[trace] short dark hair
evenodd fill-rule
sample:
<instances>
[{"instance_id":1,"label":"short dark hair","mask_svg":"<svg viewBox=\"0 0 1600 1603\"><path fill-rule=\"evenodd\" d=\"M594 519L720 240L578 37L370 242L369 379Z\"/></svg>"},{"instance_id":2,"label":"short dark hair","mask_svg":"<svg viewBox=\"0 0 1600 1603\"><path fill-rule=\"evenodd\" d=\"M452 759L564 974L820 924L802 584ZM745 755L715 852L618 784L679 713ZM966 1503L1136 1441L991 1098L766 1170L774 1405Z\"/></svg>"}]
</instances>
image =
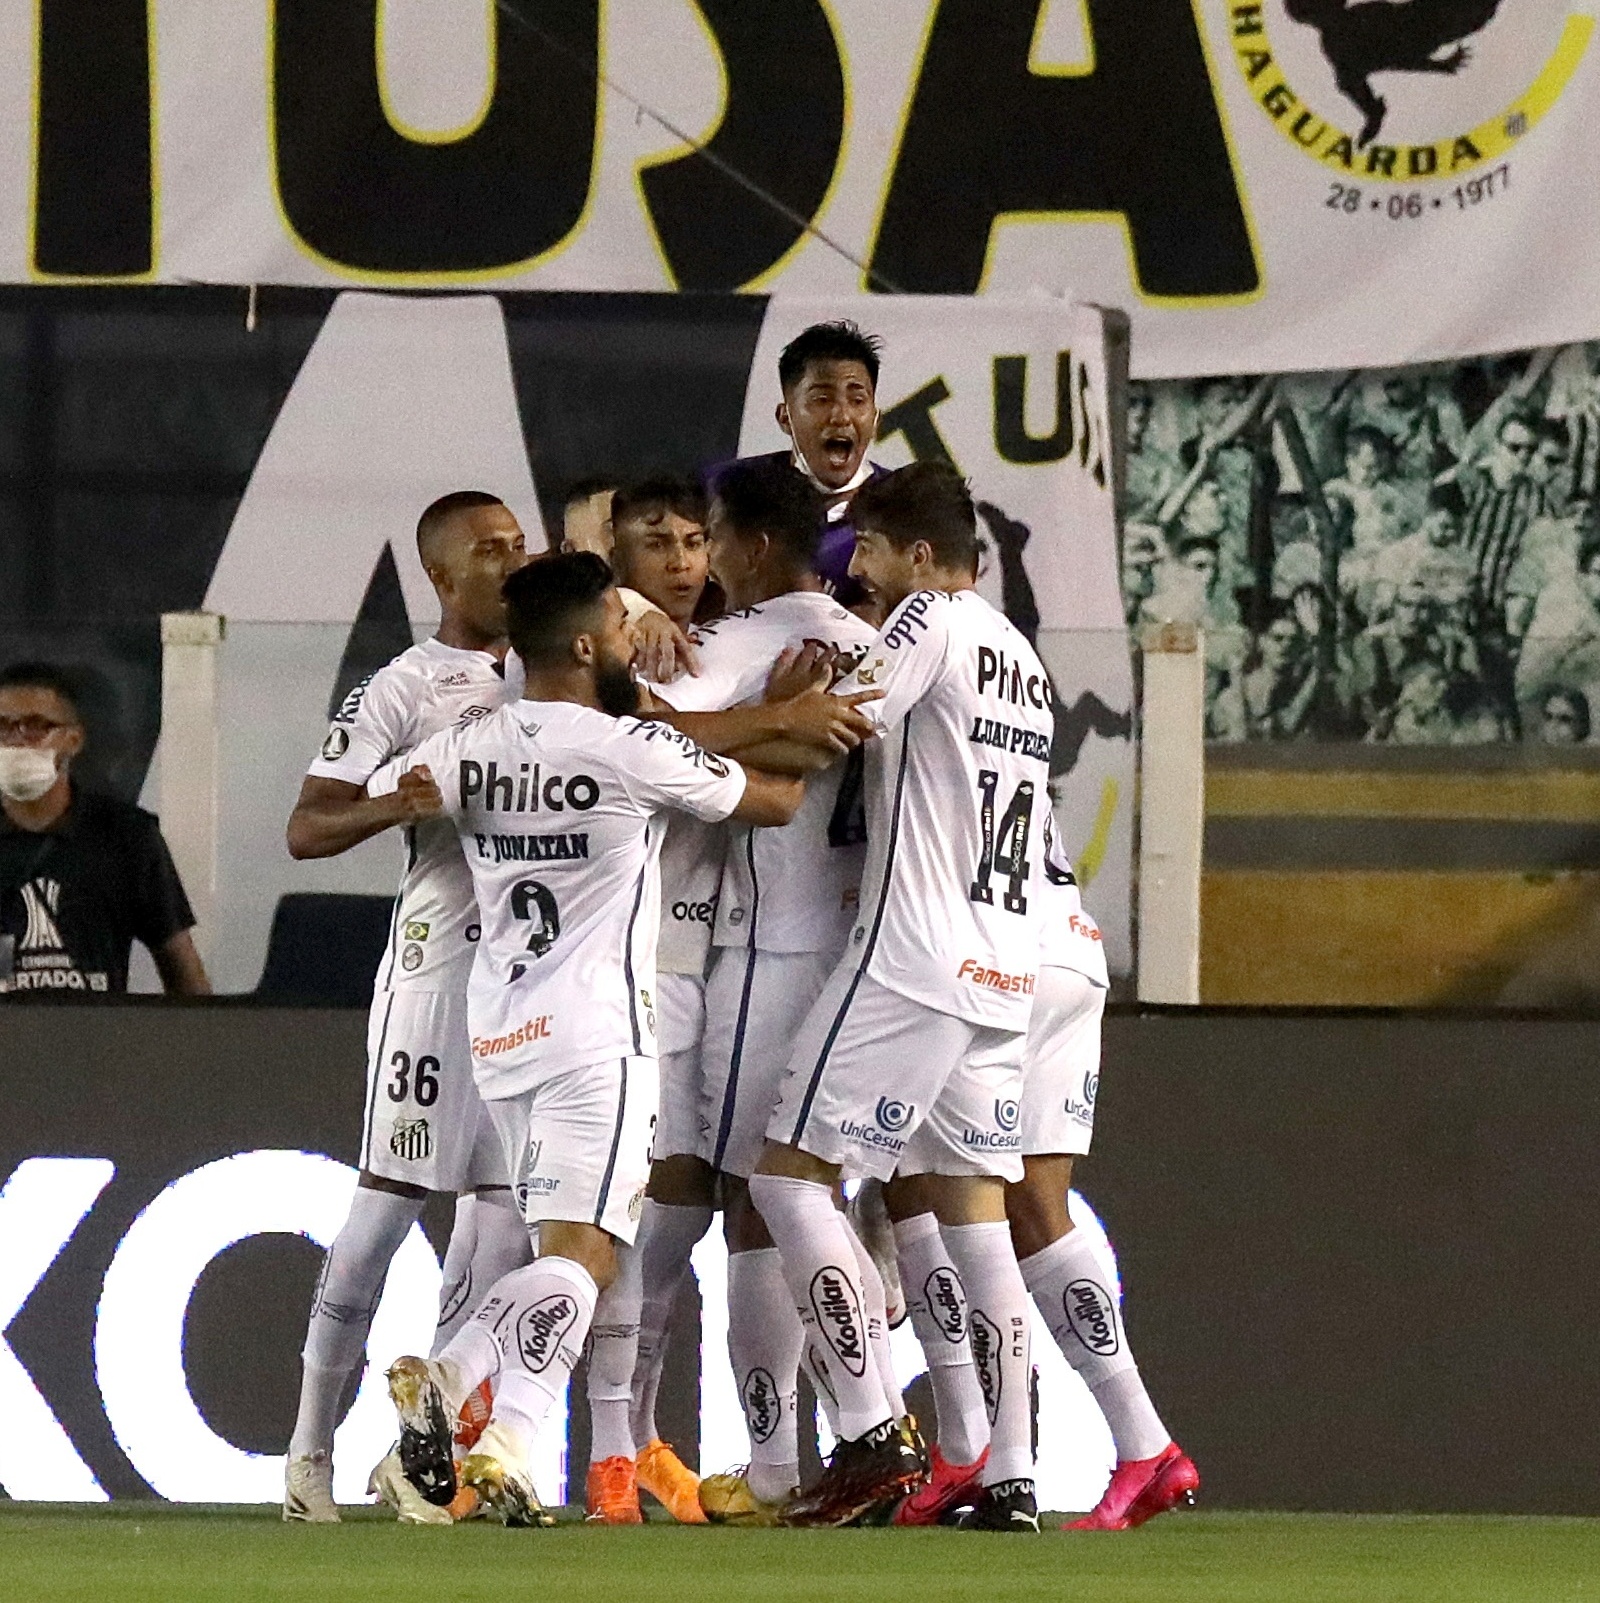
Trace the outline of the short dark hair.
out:
<instances>
[{"instance_id":1,"label":"short dark hair","mask_svg":"<svg viewBox=\"0 0 1600 1603\"><path fill-rule=\"evenodd\" d=\"M858 361L865 367L875 390L879 374L882 343L878 337L866 333L852 320L837 320L810 325L783 349L779 359L780 386L786 392L803 379L808 364L819 361Z\"/></svg>"},{"instance_id":2,"label":"short dark hair","mask_svg":"<svg viewBox=\"0 0 1600 1603\"><path fill-rule=\"evenodd\" d=\"M19 661L0 670L0 689L44 689L53 692L71 709L76 719L82 721L80 702L81 691L76 679L68 670L40 661Z\"/></svg>"},{"instance_id":3,"label":"short dark hair","mask_svg":"<svg viewBox=\"0 0 1600 1603\"><path fill-rule=\"evenodd\" d=\"M1196 534L1182 537L1175 543L1174 554L1180 558L1195 550L1206 550L1214 556L1220 557L1220 541L1217 536Z\"/></svg>"},{"instance_id":4,"label":"short dark hair","mask_svg":"<svg viewBox=\"0 0 1600 1603\"><path fill-rule=\"evenodd\" d=\"M711 486L726 518L739 536L750 538L766 533L795 565L813 570L824 524L826 504L820 493L783 455L741 459L720 470Z\"/></svg>"},{"instance_id":5,"label":"short dark hair","mask_svg":"<svg viewBox=\"0 0 1600 1603\"><path fill-rule=\"evenodd\" d=\"M574 636L594 624L593 612L614 582L611 566L592 552L563 552L537 557L507 578L502 591L507 607L508 635L511 645L526 665L548 665L561 662L569 651Z\"/></svg>"},{"instance_id":6,"label":"short dark hair","mask_svg":"<svg viewBox=\"0 0 1600 1603\"><path fill-rule=\"evenodd\" d=\"M491 507L504 506L502 499L488 492L479 490L464 490L449 493L436 499L423 512L418 521L416 532L417 550L425 567L431 559L432 548L447 524L459 513Z\"/></svg>"},{"instance_id":7,"label":"short dark hair","mask_svg":"<svg viewBox=\"0 0 1600 1603\"><path fill-rule=\"evenodd\" d=\"M1345 439L1344 450L1347 457L1358 445L1367 444L1382 463L1392 466L1395 454L1394 442L1386 432L1372 425L1356 425L1348 430Z\"/></svg>"},{"instance_id":8,"label":"short dark hair","mask_svg":"<svg viewBox=\"0 0 1600 1603\"><path fill-rule=\"evenodd\" d=\"M616 489L611 503L611 520L614 528L631 518L652 521L669 512L702 525L706 518L706 498L704 490L696 481L680 476L658 474Z\"/></svg>"},{"instance_id":9,"label":"short dark hair","mask_svg":"<svg viewBox=\"0 0 1600 1603\"><path fill-rule=\"evenodd\" d=\"M976 570L979 554L976 511L969 485L954 465L940 459L916 462L869 481L856 495L850 507L854 526L882 535L891 545L903 551L919 540L927 543L940 566Z\"/></svg>"},{"instance_id":10,"label":"short dark hair","mask_svg":"<svg viewBox=\"0 0 1600 1603\"><path fill-rule=\"evenodd\" d=\"M615 490L617 486L617 480L615 476L592 475L578 479L570 483L562 496L561 505L563 511L578 502L586 501L596 495Z\"/></svg>"},{"instance_id":11,"label":"short dark hair","mask_svg":"<svg viewBox=\"0 0 1600 1603\"><path fill-rule=\"evenodd\" d=\"M1541 417L1536 420L1534 425L1536 436L1539 442L1549 442L1559 444L1564 453L1570 453L1572 443L1570 432L1564 420L1551 417Z\"/></svg>"}]
</instances>

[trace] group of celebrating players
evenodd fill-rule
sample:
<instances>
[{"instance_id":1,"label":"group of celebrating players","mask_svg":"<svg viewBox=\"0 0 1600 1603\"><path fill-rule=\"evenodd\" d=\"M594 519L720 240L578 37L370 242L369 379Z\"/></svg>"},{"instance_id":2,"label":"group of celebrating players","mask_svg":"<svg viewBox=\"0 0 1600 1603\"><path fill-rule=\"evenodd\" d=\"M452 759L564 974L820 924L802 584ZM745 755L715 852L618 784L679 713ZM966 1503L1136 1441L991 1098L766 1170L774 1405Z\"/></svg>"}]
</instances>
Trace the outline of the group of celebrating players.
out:
<instances>
[{"instance_id":1,"label":"group of celebrating players","mask_svg":"<svg viewBox=\"0 0 1600 1603\"><path fill-rule=\"evenodd\" d=\"M399 1438L370 1485L407 1522L441 1523L490 1513L514 1525L548 1524L527 1466L533 1437L586 1351L592 1435L586 1511L594 1523L639 1523L643 1489L681 1523L840 1525L868 1521L1038 1532L1030 1408L1032 1302L1108 1420L1118 1462L1102 1501L1073 1528L1124 1530L1193 1498L1199 1478L1148 1400L1102 1260L1066 1211L1073 1159L1089 1149L1107 978L1102 943L1054 838L1047 785L1053 721L1050 679L1028 641L974 589L980 548L971 494L949 465L926 461L888 473L866 461L877 420L878 343L850 324L817 324L783 351L778 418L794 449L724 465L701 487L664 478L617 491L610 504L611 563L580 549L529 558L512 512L478 491L444 496L421 515L417 547L442 604L440 629L351 692L308 775L287 832L296 857L333 855L391 827L404 832L407 861L371 1009L361 1181L313 1297L283 1517L332 1522L332 1436L390 1261L432 1190L457 1194L432 1354L399 1358L388 1373ZM729 1352L751 1442L748 1466L700 1480L662 1439L654 1417L672 1313L694 1249L720 1208L729 1251ZM930 1445L908 1413L889 1360L890 1321L908 1315L925 1354L938 1427ZM837 1442L820 1480L801 1489L796 1395L803 1366Z\"/></svg>"}]
</instances>

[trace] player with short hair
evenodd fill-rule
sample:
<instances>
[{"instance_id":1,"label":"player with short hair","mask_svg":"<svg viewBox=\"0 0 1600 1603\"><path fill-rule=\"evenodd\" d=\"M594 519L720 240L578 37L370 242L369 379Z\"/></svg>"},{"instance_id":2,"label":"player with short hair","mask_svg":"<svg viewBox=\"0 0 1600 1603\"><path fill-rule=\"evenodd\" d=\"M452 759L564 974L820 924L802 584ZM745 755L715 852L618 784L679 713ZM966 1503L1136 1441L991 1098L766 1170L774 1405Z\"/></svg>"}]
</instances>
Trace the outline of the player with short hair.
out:
<instances>
[{"instance_id":1,"label":"player with short hair","mask_svg":"<svg viewBox=\"0 0 1600 1603\"><path fill-rule=\"evenodd\" d=\"M1200 1483L1196 1467L1171 1438L1150 1400L1129 1345L1118 1298L1090 1240L1072 1224L1067 1205L1075 1159L1089 1151L1100 1070L1101 1021L1109 982L1100 931L1084 908L1073 869L1057 849L1052 821L1047 814L1043 879L1038 889L1044 905L1039 975L1025 1052L1021 1120L1023 1179L1007 1187L1007 1215L1024 1281L1064 1357L1085 1382L1110 1427L1118 1463L1097 1508L1065 1528L1079 1530L1126 1530L1193 1499Z\"/></svg>"},{"instance_id":2,"label":"player with short hair","mask_svg":"<svg viewBox=\"0 0 1600 1603\"><path fill-rule=\"evenodd\" d=\"M778 367L781 398L776 407L776 423L791 442L790 450L772 454L771 460L788 462L823 497L822 534L815 560L816 569L842 605L854 607L866 601L865 591L848 570L855 543L850 508L857 490L886 471L866 458L879 424L877 393L882 348L880 340L849 320L812 324L782 349Z\"/></svg>"},{"instance_id":3,"label":"player with short hair","mask_svg":"<svg viewBox=\"0 0 1600 1603\"><path fill-rule=\"evenodd\" d=\"M842 1171L886 1179L895 1173L920 1176L969 1301L974 1355L990 1406L991 1446L970 1528L1037 1531L1028 1399L1030 1310L1005 1223L1004 1182L1022 1178L1017 1129L1022 1047L1040 954L1037 885L1052 727L1050 680L1026 639L974 590L978 549L975 507L965 483L948 464L924 461L888 475L857 495L854 573L891 614L843 690L881 689L884 700L862 708L881 730L866 759L868 854L859 911L846 952L801 1028L750 1193L777 1244L790 1292L817 1350L825 1355L840 1418L840 1440L820 1483L784 1510L791 1524L838 1524L921 1480L921 1467L899 1433L865 1338L861 1281L852 1244L830 1191Z\"/></svg>"},{"instance_id":4,"label":"player with short hair","mask_svg":"<svg viewBox=\"0 0 1600 1603\"><path fill-rule=\"evenodd\" d=\"M435 1358L403 1357L390 1369L390 1391L401 1422L400 1454L408 1479L428 1500L443 1506L457 1491L450 1427L463 1401L486 1382L494 1388L494 1411L458 1477L508 1524L543 1523L526 1462L533 1435L580 1356L598 1296L616 1272L615 1244L632 1242L642 1206L657 1108L656 963L660 887L657 861L668 812L773 825L788 821L801 801L802 784L726 763L663 723L639 720L630 630L608 566L589 552L539 558L506 581L508 634L527 672L522 700L459 722L414 750L403 774L376 783L416 789L435 813L453 820L474 879L483 931L467 992L474 1072L512 1170L539 1256L494 1284L466 1324Z\"/></svg>"},{"instance_id":5,"label":"player with short hair","mask_svg":"<svg viewBox=\"0 0 1600 1603\"><path fill-rule=\"evenodd\" d=\"M435 636L404 652L347 695L310 770L286 828L290 854L300 860L337 855L391 827L403 829L407 855L385 953L376 978L368 1032L369 1061L359 1180L347 1219L326 1255L308 1322L299 1407L286 1461L285 1520L337 1521L332 1492L332 1439L347 1381L362 1359L371 1319L392 1257L418 1218L429 1190L460 1194L446 1261L436 1348L449 1339L484 1287L527 1256L526 1236L511 1197L504 1159L473 1082L464 996L479 924L472 883L453 830L426 817L410 788L372 798L364 787L376 771L470 711L486 712L505 699L506 622L501 586L526 560L524 532L502 500L484 491L463 491L440 497L423 512L417 527L418 554L439 598L442 618ZM375 1471L376 1485L410 1521L448 1517L410 1494L393 1460Z\"/></svg>"},{"instance_id":6,"label":"player with short hair","mask_svg":"<svg viewBox=\"0 0 1600 1603\"><path fill-rule=\"evenodd\" d=\"M722 612L722 595L709 581L706 496L704 490L691 480L658 475L618 489L612 499L613 548L611 560L619 589L631 590L658 609L684 632Z\"/></svg>"}]
</instances>

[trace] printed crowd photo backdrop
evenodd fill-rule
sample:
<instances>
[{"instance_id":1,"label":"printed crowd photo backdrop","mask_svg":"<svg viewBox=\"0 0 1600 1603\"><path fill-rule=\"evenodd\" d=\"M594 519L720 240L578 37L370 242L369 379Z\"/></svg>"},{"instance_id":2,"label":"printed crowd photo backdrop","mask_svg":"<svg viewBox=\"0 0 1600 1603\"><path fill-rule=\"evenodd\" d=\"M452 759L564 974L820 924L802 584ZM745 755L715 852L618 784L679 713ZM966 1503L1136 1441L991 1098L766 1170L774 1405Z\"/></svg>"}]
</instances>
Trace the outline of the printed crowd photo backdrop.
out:
<instances>
[{"instance_id":1,"label":"printed crowd photo backdrop","mask_svg":"<svg viewBox=\"0 0 1600 1603\"><path fill-rule=\"evenodd\" d=\"M1389 365L1576 341L1600 336L1600 80L1593 0L765 0L482 0L40 0L1 0L0 94L23 137L0 151L0 279L22 282L179 283L781 293L800 296L1057 293L1129 312L1136 374L1150 378Z\"/></svg>"}]
</instances>

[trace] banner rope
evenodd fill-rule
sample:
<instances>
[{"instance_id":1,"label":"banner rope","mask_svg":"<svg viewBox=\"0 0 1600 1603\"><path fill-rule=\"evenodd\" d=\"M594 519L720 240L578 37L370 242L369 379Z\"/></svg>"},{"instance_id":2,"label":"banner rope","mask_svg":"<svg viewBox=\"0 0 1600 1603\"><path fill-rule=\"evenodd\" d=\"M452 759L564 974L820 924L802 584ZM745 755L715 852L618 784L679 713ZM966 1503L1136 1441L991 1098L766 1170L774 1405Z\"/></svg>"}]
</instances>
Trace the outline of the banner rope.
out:
<instances>
[{"instance_id":1,"label":"banner rope","mask_svg":"<svg viewBox=\"0 0 1600 1603\"><path fill-rule=\"evenodd\" d=\"M863 276L869 288L885 293L903 293L901 288L816 225L813 220L796 211L754 179L717 154L654 107L603 71L598 57L575 49L524 14L512 0L494 0L496 11L559 54L587 69L603 87L619 96L749 194L853 265Z\"/></svg>"}]
</instances>

